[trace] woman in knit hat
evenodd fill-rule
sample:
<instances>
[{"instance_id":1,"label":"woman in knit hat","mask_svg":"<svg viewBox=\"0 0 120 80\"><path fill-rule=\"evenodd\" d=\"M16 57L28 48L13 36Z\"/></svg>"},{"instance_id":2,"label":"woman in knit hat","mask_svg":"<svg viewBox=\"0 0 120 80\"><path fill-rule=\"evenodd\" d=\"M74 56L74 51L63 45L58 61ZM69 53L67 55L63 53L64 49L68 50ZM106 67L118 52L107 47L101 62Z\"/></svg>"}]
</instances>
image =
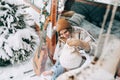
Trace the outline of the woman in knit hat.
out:
<instances>
[{"instance_id":1,"label":"woman in knit hat","mask_svg":"<svg viewBox=\"0 0 120 80\"><path fill-rule=\"evenodd\" d=\"M64 41L65 44L66 42L67 41L70 46L75 45L80 46L83 50L84 48L86 52L89 52L90 51L90 47L89 42L90 41L92 40L90 36L89 37L89 33L82 28L75 26L71 26L71 24L64 18L62 18L58 20L57 25L57 29L56 29L58 33L59 37L59 39ZM69 38L74 38L69 40L68 41Z\"/></svg>"},{"instance_id":2,"label":"woman in knit hat","mask_svg":"<svg viewBox=\"0 0 120 80\"><path fill-rule=\"evenodd\" d=\"M58 40L55 51L54 56L53 58L57 61L56 62L52 69L48 71L43 72L43 73L44 76L49 75L53 75L52 80L55 80L57 76L58 77L61 74L67 70L65 69L69 70L70 69L79 67L82 60L80 53L76 52L74 53L76 54L68 54L70 53L69 50L65 49L67 50L63 49L66 46L63 46L67 43L70 46L76 46L76 48L80 50L81 49L85 50L85 52L91 52L92 49L90 44L92 40L90 36L89 36L87 31L79 27L74 26L70 26L72 25L64 18L62 18L58 20L56 27L57 27L56 30L57 31L59 36L58 39ZM68 58L67 58L65 58L65 55L68 57L67 55L72 56ZM61 55L61 53L65 54L64 58L63 55ZM64 66L65 63L66 65L70 67L68 67ZM64 53L64 51L65 51L67 52ZM73 65L70 66L70 64L71 64ZM63 59L67 59L65 60ZM61 64L62 62L62 66ZM74 62L74 66L73 64ZM63 62L64 61L64 64ZM69 65L68 64L69 62Z\"/></svg>"}]
</instances>

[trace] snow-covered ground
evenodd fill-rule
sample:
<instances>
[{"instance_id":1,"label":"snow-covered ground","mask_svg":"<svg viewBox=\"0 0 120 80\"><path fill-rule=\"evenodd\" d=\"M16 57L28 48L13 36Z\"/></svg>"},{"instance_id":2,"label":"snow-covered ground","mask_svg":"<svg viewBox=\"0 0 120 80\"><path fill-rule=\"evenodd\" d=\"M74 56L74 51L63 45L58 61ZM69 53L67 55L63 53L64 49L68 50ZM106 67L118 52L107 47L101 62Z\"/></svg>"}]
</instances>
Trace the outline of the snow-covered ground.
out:
<instances>
[{"instance_id":1,"label":"snow-covered ground","mask_svg":"<svg viewBox=\"0 0 120 80\"><path fill-rule=\"evenodd\" d=\"M13 65L12 65L5 67L0 67L0 80L40 80L40 76L35 76L35 74L33 70L32 59L31 57L31 60L29 60L25 62ZM25 72L29 71L28 72L28 73Z\"/></svg>"},{"instance_id":2,"label":"snow-covered ground","mask_svg":"<svg viewBox=\"0 0 120 80\"><path fill-rule=\"evenodd\" d=\"M21 63L7 66L8 67L0 67L0 80L41 80L41 77L43 80L44 77L40 75L38 76L35 74L33 66L33 57L31 57L31 59ZM48 66L45 66L45 70L49 70L53 65L52 65L50 60L48 57L46 64ZM48 78L49 78L49 76L45 77Z\"/></svg>"}]
</instances>

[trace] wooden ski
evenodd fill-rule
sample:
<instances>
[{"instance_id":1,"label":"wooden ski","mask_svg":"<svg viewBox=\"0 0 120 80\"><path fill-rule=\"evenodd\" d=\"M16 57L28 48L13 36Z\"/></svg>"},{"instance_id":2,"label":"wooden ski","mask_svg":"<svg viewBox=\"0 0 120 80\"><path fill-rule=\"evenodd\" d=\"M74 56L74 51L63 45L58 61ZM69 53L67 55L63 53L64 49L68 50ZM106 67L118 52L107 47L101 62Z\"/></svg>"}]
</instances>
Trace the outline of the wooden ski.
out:
<instances>
[{"instance_id":1,"label":"wooden ski","mask_svg":"<svg viewBox=\"0 0 120 80\"><path fill-rule=\"evenodd\" d=\"M56 45L56 34L53 34L50 38L47 34L46 40L48 48L48 53L50 54L48 54L53 63L55 63L55 61L53 59L54 52ZM52 0L51 9L50 18L49 16L50 20L51 24L52 24L52 28L56 25L57 17L57 10L58 0ZM52 32L51 30L50 32ZM50 27L50 26L49 25L49 27Z\"/></svg>"}]
</instances>

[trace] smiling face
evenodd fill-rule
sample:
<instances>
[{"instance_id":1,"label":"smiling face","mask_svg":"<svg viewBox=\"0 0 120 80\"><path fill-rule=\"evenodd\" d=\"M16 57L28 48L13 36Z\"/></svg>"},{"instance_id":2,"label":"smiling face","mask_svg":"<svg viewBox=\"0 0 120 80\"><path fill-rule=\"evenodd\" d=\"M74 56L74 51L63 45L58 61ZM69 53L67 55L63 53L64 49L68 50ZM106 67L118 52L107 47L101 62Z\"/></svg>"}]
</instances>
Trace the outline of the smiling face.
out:
<instances>
[{"instance_id":1,"label":"smiling face","mask_svg":"<svg viewBox=\"0 0 120 80\"><path fill-rule=\"evenodd\" d=\"M70 32L66 29L64 29L59 32L60 37L67 39L70 37Z\"/></svg>"}]
</instances>

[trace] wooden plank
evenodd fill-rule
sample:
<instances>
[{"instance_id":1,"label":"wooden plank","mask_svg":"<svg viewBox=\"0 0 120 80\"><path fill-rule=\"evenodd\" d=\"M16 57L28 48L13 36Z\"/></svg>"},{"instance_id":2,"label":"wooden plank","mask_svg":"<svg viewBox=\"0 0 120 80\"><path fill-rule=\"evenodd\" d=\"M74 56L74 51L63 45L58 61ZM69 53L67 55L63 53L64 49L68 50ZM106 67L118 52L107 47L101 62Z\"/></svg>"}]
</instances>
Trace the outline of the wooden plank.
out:
<instances>
[{"instance_id":1,"label":"wooden plank","mask_svg":"<svg viewBox=\"0 0 120 80\"><path fill-rule=\"evenodd\" d=\"M55 61L53 59L54 52L56 44L56 34L53 34L52 37L53 38L51 38L47 36L46 38L48 47L49 55L49 56L53 63L55 63ZM52 24L52 28L56 25L57 15L57 6L58 0L52 0L51 9L50 17L50 21ZM52 31L51 30L51 32L52 32Z\"/></svg>"}]
</instances>

